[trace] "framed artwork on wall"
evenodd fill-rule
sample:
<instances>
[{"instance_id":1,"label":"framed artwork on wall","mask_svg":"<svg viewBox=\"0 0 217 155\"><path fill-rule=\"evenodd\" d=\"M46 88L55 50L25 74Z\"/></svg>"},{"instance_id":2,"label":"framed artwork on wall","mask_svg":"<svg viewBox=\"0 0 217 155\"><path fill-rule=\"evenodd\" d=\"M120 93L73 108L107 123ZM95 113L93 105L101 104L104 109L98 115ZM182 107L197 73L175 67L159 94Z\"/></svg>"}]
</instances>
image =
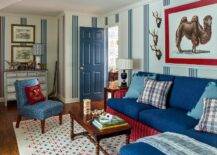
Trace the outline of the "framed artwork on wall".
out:
<instances>
[{"instance_id":1,"label":"framed artwork on wall","mask_svg":"<svg viewBox=\"0 0 217 155\"><path fill-rule=\"evenodd\" d=\"M11 42L14 43L35 43L35 26L33 25L24 25L12 24L11 27Z\"/></svg>"},{"instance_id":2,"label":"framed artwork on wall","mask_svg":"<svg viewBox=\"0 0 217 155\"><path fill-rule=\"evenodd\" d=\"M32 50L33 47L31 46L24 46L16 45L12 45L11 54L11 62L23 63L27 63L33 61L34 59L33 53Z\"/></svg>"},{"instance_id":3,"label":"framed artwork on wall","mask_svg":"<svg viewBox=\"0 0 217 155\"><path fill-rule=\"evenodd\" d=\"M203 0L171 8L165 9L165 41L166 63L184 64L207 65L217 65L217 16L216 12L217 8L217 0Z\"/></svg>"}]
</instances>

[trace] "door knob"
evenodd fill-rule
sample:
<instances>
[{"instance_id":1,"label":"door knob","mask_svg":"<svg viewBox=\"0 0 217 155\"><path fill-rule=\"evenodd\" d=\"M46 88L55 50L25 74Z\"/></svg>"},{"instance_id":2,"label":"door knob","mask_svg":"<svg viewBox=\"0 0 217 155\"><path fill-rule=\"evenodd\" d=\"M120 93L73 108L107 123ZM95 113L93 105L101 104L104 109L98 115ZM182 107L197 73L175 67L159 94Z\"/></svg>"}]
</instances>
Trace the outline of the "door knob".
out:
<instances>
[{"instance_id":1,"label":"door knob","mask_svg":"<svg viewBox=\"0 0 217 155\"><path fill-rule=\"evenodd\" d=\"M80 70L83 70L85 68L82 66L81 65Z\"/></svg>"}]
</instances>

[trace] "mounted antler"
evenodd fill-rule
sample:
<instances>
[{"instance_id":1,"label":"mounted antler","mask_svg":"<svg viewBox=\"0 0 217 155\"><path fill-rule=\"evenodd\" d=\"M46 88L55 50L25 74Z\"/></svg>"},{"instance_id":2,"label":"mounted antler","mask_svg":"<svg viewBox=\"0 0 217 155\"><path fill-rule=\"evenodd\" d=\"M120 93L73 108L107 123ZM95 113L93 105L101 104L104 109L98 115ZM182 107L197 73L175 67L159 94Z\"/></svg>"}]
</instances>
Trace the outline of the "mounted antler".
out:
<instances>
[{"instance_id":1,"label":"mounted antler","mask_svg":"<svg viewBox=\"0 0 217 155\"><path fill-rule=\"evenodd\" d=\"M157 49L157 47L152 45L150 45L150 46L152 50L153 51L154 51L156 56L158 60L160 60L162 56L162 53L160 49Z\"/></svg>"},{"instance_id":2,"label":"mounted antler","mask_svg":"<svg viewBox=\"0 0 217 155\"><path fill-rule=\"evenodd\" d=\"M158 36L156 30L155 32L155 28L151 34L150 29L149 32L152 36L153 38L154 45L157 46L158 42Z\"/></svg>"},{"instance_id":3,"label":"mounted antler","mask_svg":"<svg viewBox=\"0 0 217 155\"><path fill-rule=\"evenodd\" d=\"M158 12L156 11L157 12L152 12L154 19L155 17L156 23L158 28L160 28L162 22L162 18L160 17Z\"/></svg>"}]
</instances>

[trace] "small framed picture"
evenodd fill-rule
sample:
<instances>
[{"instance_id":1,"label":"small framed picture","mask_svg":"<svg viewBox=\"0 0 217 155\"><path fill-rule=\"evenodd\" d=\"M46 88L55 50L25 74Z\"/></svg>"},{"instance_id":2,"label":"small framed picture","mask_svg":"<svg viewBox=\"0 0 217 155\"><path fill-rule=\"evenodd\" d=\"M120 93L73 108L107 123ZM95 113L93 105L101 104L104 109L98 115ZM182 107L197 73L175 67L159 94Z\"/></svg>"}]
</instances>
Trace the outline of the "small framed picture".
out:
<instances>
[{"instance_id":1,"label":"small framed picture","mask_svg":"<svg viewBox=\"0 0 217 155\"><path fill-rule=\"evenodd\" d=\"M11 27L11 42L14 43L35 43L35 26L33 25L24 25L12 24Z\"/></svg>"},{"instance_id":2,"label":"small framed picture","mask_svg":"<svg viewBox=\"0 0 217 155\"><path fill-rule=\"evenodd\" d=\"M31 61L34 61L34 57L32 51L32 46L26 46L12 45L11 54L11 62L27 63Z\"/></svg>"}]
</instances>

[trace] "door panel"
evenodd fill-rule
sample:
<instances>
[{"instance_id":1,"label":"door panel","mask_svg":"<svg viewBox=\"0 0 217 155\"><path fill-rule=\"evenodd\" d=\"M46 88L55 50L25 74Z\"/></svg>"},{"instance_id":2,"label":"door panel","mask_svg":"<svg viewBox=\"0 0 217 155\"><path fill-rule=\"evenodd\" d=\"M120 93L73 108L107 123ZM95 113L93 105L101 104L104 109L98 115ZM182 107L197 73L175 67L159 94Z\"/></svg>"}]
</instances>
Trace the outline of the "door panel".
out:
<instances>
[{"instance_id":1,"label":"door panel","mask_svg":"<svg viewBox=\"0 0 217 155\"><path fill-rule=\"evenodd\" d=\"M88 98L94 100L99 100L103 99L104 76L104 29L98 28L91 28L81 27L80 30L80 73L81 77L80 82L80 97L81 99Z\"/></svg>"}]
</instances>

